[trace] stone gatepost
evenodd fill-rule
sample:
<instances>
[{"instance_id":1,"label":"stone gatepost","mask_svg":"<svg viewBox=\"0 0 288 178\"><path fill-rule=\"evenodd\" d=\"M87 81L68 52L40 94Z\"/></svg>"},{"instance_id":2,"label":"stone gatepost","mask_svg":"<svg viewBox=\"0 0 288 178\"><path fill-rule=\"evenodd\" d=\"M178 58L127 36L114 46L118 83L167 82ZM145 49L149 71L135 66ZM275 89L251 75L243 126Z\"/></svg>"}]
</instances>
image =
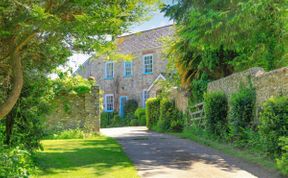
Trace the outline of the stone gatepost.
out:
<instances>
[{"instance_id":1,"label":"stone gatepost","mask_svg":"<svg viewBox=\"0 0 288 178\"><path fill-rule=\"evenodd\" d=\"M99 133L100 131L100 92L99 86L93 86L91 91L92 92L85 95L85 109L86 115L85 122L85 126L84 126L86 130L91 132L95 132Z\"/></svg>"}]
</instances>

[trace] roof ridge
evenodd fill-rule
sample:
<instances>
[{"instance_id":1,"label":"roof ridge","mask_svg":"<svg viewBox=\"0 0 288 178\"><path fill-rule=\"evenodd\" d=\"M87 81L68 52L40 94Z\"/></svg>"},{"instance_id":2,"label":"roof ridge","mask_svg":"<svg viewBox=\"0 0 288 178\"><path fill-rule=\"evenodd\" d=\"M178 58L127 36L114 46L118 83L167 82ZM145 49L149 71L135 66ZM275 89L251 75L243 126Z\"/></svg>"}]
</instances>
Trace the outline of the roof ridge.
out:
<instances>
[{"instance_id":1,"label":"roof ridge","mask_svg":"<svg viewBox=\"0 0 288 178\"><path fill-rule=\"evenodd\" d=\"M170 25L166 25L154 28L149 29L136 32L130 33L132 34L121 35L116 38L119 38L125 37L129 36L136 35L140 33L145 33L151 31L160 29L169 27L175 25L173 24L168 24Z\"/></svg>"}]
</instances>

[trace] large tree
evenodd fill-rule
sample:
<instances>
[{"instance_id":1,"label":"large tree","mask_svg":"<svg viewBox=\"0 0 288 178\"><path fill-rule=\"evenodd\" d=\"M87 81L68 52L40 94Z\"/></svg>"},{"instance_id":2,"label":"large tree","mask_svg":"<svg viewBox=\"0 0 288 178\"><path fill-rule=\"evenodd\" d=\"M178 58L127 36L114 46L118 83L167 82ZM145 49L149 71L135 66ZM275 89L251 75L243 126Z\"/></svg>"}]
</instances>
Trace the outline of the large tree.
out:
<instances>
[{"instance_id":1,"label":"large tree","mask_svg":"<svg viewBox=\"0 0 288 178\"><path fill-rule=\"evenodd\" d=\"M287 65L288 21L287 14L288 0L237 0L233 1L229 0L175 0L173 4L166 5L163 9L167 15L176 22L177 32L176 40L173 44L169 53L177 65L179 73L184 84L191 83L194 89L194 93L200 90L204 91L208 81L220 78L230 74L235 71L243 70L255 66L260 66L267 70L271 70L283 66Z\"/></svg>"},{"instance_id":2,"label":"large tree","mask_svg":"<svg viewBox=\"0 0 288 178\"><path fill-rule=\"evenodd\" d=\"M97 50L99 51L103 47L111 46L111 42L107 40L121 34L126 31L128 26L141 19L142 15L148 10L155 1L151 0L49 0L37 0L33 1L29 0L1 0L0 5L0 80L0 88L5 88L5 92L1 91L0 104L0 119L3 119L11 110L19 98L23 85L23 72L26 66L30 66L29 71L46 72L52 68L64 63L71 54L71 50L81 50L87 52ZM40 66L50 66L48 67L38 67Z\"/></svg>"}]
</instances>

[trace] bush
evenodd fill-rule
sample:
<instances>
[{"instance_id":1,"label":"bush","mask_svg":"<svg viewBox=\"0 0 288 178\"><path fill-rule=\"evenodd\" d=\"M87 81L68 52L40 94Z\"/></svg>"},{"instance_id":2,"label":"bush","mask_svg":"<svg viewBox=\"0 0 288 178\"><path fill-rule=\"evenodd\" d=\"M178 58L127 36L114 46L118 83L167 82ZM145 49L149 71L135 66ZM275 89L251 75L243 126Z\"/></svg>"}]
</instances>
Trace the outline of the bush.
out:
<instances>
[{"instance_id":1,"label":"bush","mask_svg":"<svg viewBox=\"0 0 288 178\"><path fill-rule=\"evenodd\" d=\"M146 125L149 129L153 128L151 127L156 124L159 119L160 115L160 99L156 98L149 98L146 103Z\"/></svg>"},{"instance_id":2,"label":"bush","mask_svg":"<svg viewBox=\"0 0 288 178\"><path fill-rule=\"evenodd\" d=\"M263 110L260 114L260 116L259 121L260 119L259 131L265 150L270 156L278 157L281 153L281 148L279 145L278 141L280 137L287 136L288 130L288 98L286 97L278 97L276 98L271 98L263 104Z\"/></svg>"},{"instance_id":3,"label":"bush","mask_svg":"<svg viewBox=\"0 0 288 178\"><path fill-rule=\"evenodd\" d=\"M135 111L134 115L138 120L139 121L139 125L144 126L146 125L146 113L144 108L139 108Z\"/></svg>"},{"instance_id":4,"label":"bush","mask_svg":"<svg viewBox=\"0 0 288 178\"><path fill-rule=\"evenodd\" d=\"M31 156L29 152L25 150L21 150L19 147L13 148L4 148L3 145L0 145L0 170L0 177L29 177L29 175L33 169L33 163L31 159Z\"/></svg>"},{"instance_id":5,"label":"bush","mask_svg":"<svg viewBox=\"0 0 288 178\"><path fill-rule=\"evenodd\" d=\"M227 123L228 103L227 98L223 92L215 92L211 93L206 93L204 96L204 102L205 118L207 126L207 130L213 134L219 137L223 137L226 135L228 128L227 130L228 125Z\"/></svg>"},{"instance_id":6,"label":"bush","mask_svg":"<svg viewBox=\"0 0 288 178\"><path fill-rule=\"evenodd\" d=\"M251 88L241 88L239 92L235 93L231 96L229 114L229 123L230 135L233 140L237 142L241 142L241 145L246 144L247 139L248 135L247 134L247 130L251 129L253 125L254 115L255 102L256 100L255 90Z\"/></svg>"},{"instance_id":7,"label":"bush","mask_svg":"<svg viewBox=\"0 0 288 178\"><path fill-rule=\"evenodd\" d=\"M58 134L54 134L52 138L53 139L81 139L85 138L85 134L84 131L83 131L79 129L68 129L70 130L65 130L61 132Z\"/></svg>"},{"instance_id":8,"label":"bush","mask_svg":"<svg viewBox=\"0 0 288 178\"><path fill-rule=\"evenodd\" d=\"M125 104L124 109L125 115L131 113L133 113L134 115L134 113L137 109L138 108L138 104L136 100L130 99L132 100L127 100Z\"/></svg>"},{"instance_id":9,"label":"bush","mask_svg":"<svg viewBox=\"0 0 288 178\"><path fill-rule=\"evenodd\" d=\"M181 131L183 128L183 120L181 114L176 107L174 101L169 101L169 99L165 98L163 98L160 103L160 118L158 126L164 131L166 130L177 131Z\"/></svg>"},{"instance_id":10,"label":"bush","mask_svg":"<svg viewBox=\"0 0 288 178\"><path fill-rule=\"evenodd\" d=\"M281 146L282 150L282 156L278 159L276 159L276 163L277 167L284 175L288 175L288 136L284 137L281 137L279 140L280 144L278 145Z\"/></svg>"},{"instance_id":11,"label":"bush","mask_svg":"<svg viewBox=\"0 0 288 178\"><path fill-rule=\"evenodd\" d=\"M101 128L106 128L111 126L113 122L114 116L115 115L117 115L113 112L110 113L106 112L102 112L100 118Z\"/></svg>"},{"instance_id":12,"label":"bush","mask_svg":"<svg viewBox=\"0 0 288 178\"><path fill-rule=\"evenodd\" d=\"M130 120L130 124L128 125L133 126L139 126L139 120L135 119L131 119L133 120Z\"/></svg>"}]
</instances>

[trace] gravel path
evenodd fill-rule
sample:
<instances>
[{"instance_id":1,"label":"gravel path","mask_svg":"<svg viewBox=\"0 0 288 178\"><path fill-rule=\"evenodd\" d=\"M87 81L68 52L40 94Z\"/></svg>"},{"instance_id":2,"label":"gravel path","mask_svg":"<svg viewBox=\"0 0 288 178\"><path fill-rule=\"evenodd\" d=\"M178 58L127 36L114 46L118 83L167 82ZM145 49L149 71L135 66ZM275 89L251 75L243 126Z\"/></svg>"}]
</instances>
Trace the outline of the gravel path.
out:
<instances>
[{"instance_id":1,"label":"gravel path","mask_svg":"<svg viewBox=\"0 0 288 178\"><path fill-rule=\"evenodd\" d=\"M192 141L175 137L170 135L151 132L147 131L146 127L125 127L119 128L101 129L101 133L107 136L115 138L123 147L129 158L133 161L137 168L139 175L144 178L148 177L151 178L252 178L256 177L265 178L275 178L280 177L277 173L273 173L268 171L253 164L248 163L242 160L225 155L220 152L208 147L200 145Z\"/></svg>"}]
</instances>

